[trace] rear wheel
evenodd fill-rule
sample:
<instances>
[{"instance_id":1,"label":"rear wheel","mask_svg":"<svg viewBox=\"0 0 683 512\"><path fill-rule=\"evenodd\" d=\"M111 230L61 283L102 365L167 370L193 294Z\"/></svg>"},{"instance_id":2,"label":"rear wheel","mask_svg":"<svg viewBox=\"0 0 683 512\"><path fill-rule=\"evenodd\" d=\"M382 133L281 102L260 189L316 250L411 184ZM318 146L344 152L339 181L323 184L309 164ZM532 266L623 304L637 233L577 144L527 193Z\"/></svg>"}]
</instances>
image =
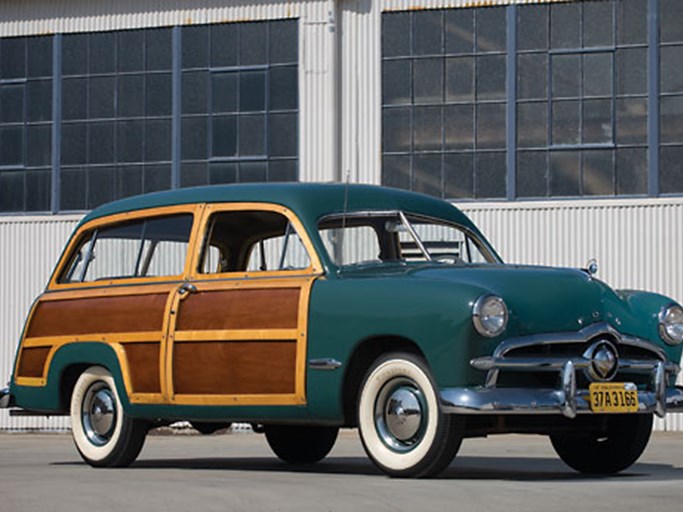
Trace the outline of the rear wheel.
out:
<instances>
[{"instance_id":1,"label":"rear wheel","mask_svg":"<svg viewBox=\"0 0 683 512\"><path fill-rule=\"evenodd\" d=\"M407 353L395 353L380 357L369 370L362 385L358 409L359 433L366 452L376 465L391 477L427 477L436 475L447 467L459 449L463 436L457 416L445 414L439 408L438 391L432 379L426 362L420 357Z\"/></svg>"},{"instance_id":2,"label":"rear wheel","mask_svg":"<svg viewBox=\"0 0 683 512\"><path fill-rule=\"evenodd\" d=\"M636 414L632 415L615 415L604 418L606 423L605 428L597 431L578 435L572 434L550 435L551 442L556 452L567 465L580 472L594 474L611 474L619 472L629 467L636 462L646 448L651 433L653 418L651 414Z\"/></svg>"},{"instance_id":3,"label":"rear wheel","mask_svg":"<svg viewBox=\"0 0 683 512\"><path fill-rule=\"evenodd\" d=\"M102 467L124 467L132 463L141 451L149 427L147 423L130 417L124 411L116 389L114 378L104 367L92 366L82 373L75 384L71 398L70 412L73 438L77 449L82 458L91 466Z\"/></svg>"},{"instance_id":4,"label":"rear wheel","mask_svg":"<svg viewBox=\"0 0 683 512\"><path fill-rule=\"evenodd\" d=\"M289 463L315 463L326 457L334 445L338 434L338 427L308 426L269 425L263 427L268 444L275 454L282 460Z\"/></svg>"}]
</instances>

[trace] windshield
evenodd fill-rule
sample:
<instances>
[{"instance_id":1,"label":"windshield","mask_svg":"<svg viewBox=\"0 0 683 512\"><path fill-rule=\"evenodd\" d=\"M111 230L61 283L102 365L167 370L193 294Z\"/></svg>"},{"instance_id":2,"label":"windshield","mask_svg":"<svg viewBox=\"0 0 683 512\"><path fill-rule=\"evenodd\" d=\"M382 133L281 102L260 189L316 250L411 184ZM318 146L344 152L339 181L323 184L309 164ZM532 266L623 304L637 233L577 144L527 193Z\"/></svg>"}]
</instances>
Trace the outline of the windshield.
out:
<instances>
[{"instance_id":1,"label":"windshield","mask_svg":"<svg viewBox=\"0 0 683 512\"><path fill-rule=\"evenodd\" d=\"M396 262L419 262L432 261L454 265L498 263L497 259L487 245L464 227L441 220L400 212L371 212L362 214L354 213L325 217L319 223L318 228L323 242L330 258L336 266L342 266Z\"/></svg>"}]
</instances>

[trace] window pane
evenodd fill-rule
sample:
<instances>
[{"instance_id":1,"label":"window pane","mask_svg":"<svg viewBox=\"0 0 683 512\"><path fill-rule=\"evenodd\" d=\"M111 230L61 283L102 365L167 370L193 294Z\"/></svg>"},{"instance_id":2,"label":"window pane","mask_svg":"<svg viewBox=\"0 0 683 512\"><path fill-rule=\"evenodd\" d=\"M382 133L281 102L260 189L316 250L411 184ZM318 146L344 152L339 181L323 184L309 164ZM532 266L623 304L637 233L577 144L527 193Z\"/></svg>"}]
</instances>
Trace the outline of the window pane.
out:
<instances>
[{"instance_id":1,"label":"window pane","mask_svg":"<svg viewBox=\"0 0 683 512\"><path fill-rule=\"evenodd\" d=\"M208 26L182 26L182 62L181 64L183 69L199 67L208 67L209 63L209 46L208 42L209 30Z\"/></svg>"},{"instance_id":2,"label":"window pane","mask_svg":"<svg viewBox=\"0 0 683 512\"><path fill-rule=\"evenodd\" d=\"M411 108L385 108L383 111L383 127L382 131L383 143L383 152L393 152L410 151L411 147Z\"/></svg>"},{"instance_id":3,"label":"window pane","mask_svg":"<svg viewBox=\"0 0 683 512\"><path fill-rule=\"evenodd\" d=\"M521 147L543 147L547 145L547 106L545 102L542 103L528 103L518 104L517 109L517 129L518 145Z\"/></svg>"},{"instance_id":4,"label":"window pane","mask_svg":"<svg viewBox=\"0 0 683 512\"><path fill-rule=\"evenodd\" d=\"M232 66L236 66L238 63L237 55L238 43L237 33L238 29L237 24L231 23L225 23L227 24L210 25L211 66L215 67Z\"/></svg>"},{"instance_id":5,"label":"window pane","mask_svg":"<svg viewBox=\"0 0 683 512\"><path fill-rule=\"evenodd\" d=\"M270 70L269 85L269 108L271 111L276 110L294 110L298 108L298 69L294 66L290 67L273 68Z\"/></svg>"},{"instance_id":6,"label":"window pane","mask_svg":"<svg viewBox=\"0 0 683 512\"><path fill-rule=\"evenodd\" d=\"M158 191L171 189L171 169L170 165L148 165L144 167L144 188L143 186L144 193L148 193Z\"/></svg>"},{"instance_id":7,"label":"window pane","mask_svg":"<svg viewBox=\"0 0 683 512\"><path fill-rule=\"evenodd\" d=\"M0 165L21 165L23 162L23 132L22 127L0 127Z\"/></svg>"},{"instance_id":8,"label":"window pane","mask_svg":"<svg viewBox=\"0 0 683 512\"><path fill-rule=\"evenodd\" d=\"M550 195L555 197L570 196L576 196L580 194L579 180L580 170L580 153L568 151L550 152Z\"/></svg>"},{"instance_id":9,"label":"window pane","mask_svg":"<svg viewBox=\"0 0 683 512\"><path fill-rule=\"evenodd\" d=\"M255 71L253 72L244 72L240 74L239 83L239 103L241 112L265 111L265 72L261 71Z\"/></svg>"},{"instance_id":10,"label":"window pane","mask_svg":"<svg viewBox=\"0 0 683 512\"><path fill-rule=\"evenodd\" d=\"M39 80L37 81L29 81L27 85L27 111L28 122L48 121L52 119L52 80Z\"/></svg>"},{"instance_id":11,"label":"window pane","mask_svg":"<svg viewBox=\"0 0 683 512\"><path fill-rule=\"evenodd\" d=\"M444 107L445 143L446 149L473 149L474 141L474 109L473 105L454 105Z\"/></svg>"},{"instance_id":12,"label":"window pane","mask_svg":"<svg viewBox=\"0 0 683 512\"><path fill-rule=\"evenodd\" d=\"M144 106L143 85L144 80L142 75L123 75L118 78L118 88L117 105L119 117L135 117L142 116L144 111L143 106Z\"/></svg>"},{"instance_id":13,"label":"window pane","mask_svg":"<svg viewBox=\"0 0 683 512\"><path fill-rule=\"evenodd\" d=\"M257 156L266 154L265 139L265 116L261 115L243 115L239 117L238 128L239 132L238 139L238 154L241 156Z\"/></svg>"},{"instance_id":14,"label":"window pane","mask_svg":"<svg viewBox=\"0 0 683 512\"><path fill-rule=\"evenodd\" d=\"M229 163L211 163L209 170L209 183L212 184L237 183L237 164Z\"/></svg>"},{"instance_id":15,"label":"window pane","mask_svg":"<svg viewBox=\"0 0 683 512\"><path fill-rule=\"evenodd\" d=\"M411 60L389 61L382 61L382 80L383 96L382 100L384 105L399 104L408 104L412 102L411 87Z\"/></svg>"},{"instance_id":16,"label":"window pane","mask_svg":"<svg viewBox=\"0 0 683 512\"><path fill-rule=\"evenodd\" d=\"M405 56L410 55L411 41L411 15L407 12L401 12L397 13L387 13L382 15L382 48L383 56L387 57L398 56Z\"/></svg>"},{"instance_id":17,"label":"window pane","mask_svg":"<svg viewBox=\"0 0 683 512\"><path fill-rule=\"evenodd\" d=\"M212 118L213 128L212 135L213 139L212 143L213 147L212 156L235 156L237 153L237 116L216 116Z\"/></svg>"},{"instance_id":18,"label":"window pane","mask_svg":"<svg viewBox=\"0 0 683 512\"><path fill-rule=\"evenodd\" d=\"M87 188L88 208L91 209L108 202L110 202L116 199L116 176L112 167L93 167L88 170L88 184Z\"/></svg>"},{"instance_id":19,"label":"window pane","mask_svg":"<svg viewBox=\"0 0 683 512\"><path fill-rule=\"evenodd\" d=\"M617 95L647 94L647 49L636 48L638 49L620 49L616 51L617 73Z\"/></svg>"},{"instance_id":20,"label":"window pane","mask_svg":"<svg viewBox=\"0 0 683 512\"><path fill-rule=\"evenodd\" d=\"M145 276L170 276L182 274L185 264L190 233L193 219L192 215L177 215L172 216L152 219L146 222L145 234L148 250L154 252L144 252L141 262L147 262L145 266L141 265L137 274ZM148 242L153 241L153 245Z\"/></svg>"},{"instance_id":21,"label":"window pane","mask_svg":"<svg viewBox=\"0 0 683 512\"><path fill-rule=\"evenodd\" d=\"M207 156L207 119L204 117L196 118L183 118L181 122L181 159L186 160L205 159ZM219 135L223 133L214 127L213 133L214 143L218 133ZM233 148L230 155L234 155L235 151L236 143L233 137ZM213 153L219 156L220 153ZM216 117L213 122L216 123ZM224 133L221 138L225 137Z\"/></svg>"},{"instance_id":22,"label":"window pane","mask_svg":"<svg viewBox=\"0 0 683 512\"><path fill-rule=\"evenodd\" d=\"M205 163L185 163L181 165L180 174L180 187L187 187L203 185L208 184L208 180L207 167Z\"/></svg>"},{"instance_id":23,"label":"window pane","mask_svg":"<svg viewBox=\"0 0 683 512\"><path fill-rule=\"evenodd\" d=\"M61 154L61 163L66 165L73 164L85 164L87 160L86 158L87 142L87 123L64 123L62 127Z\"/></svg>"},{"instance_id":24,"label":"window pane","mask_svg":"<svg viewBox=\"0 0 683 512\"><path fill-rule=\"evenodd\" d=\"M616 163L616 171L617 195L643 195L647 193L647 176L648 172L647 157L647 150L644 148L623 148L617 150Z\"/></svg>"},{"instance_id":25,"label":"window pane","mask_svg":"<svg viewBox=\"0 0 683 512\"><path fill-rule=\"evenodd\" d=\"M5 212L13 212L24 211L24 184L25 172L10 171L8 172L0 172L0 211Z\"/></svg>"},{"instance_id":26,"label":"window pane","mask_svg":"<svg viewBox=\"0 0 683 512\"><path fill-rule=\"evenodd\" d=\"M414 104L443 102L443 59L437 58L423 59L415 60L413 64L414 68L413 80L414 94Z\"/></svg>"},{"instance_id":27,"label":"window pane","mask_svg":"<svg viewBox=\"0 0 683 512\"><path fill-rule=\"evenodd\" d=\"M89 105L88 114L90 119L107 118L111 118L115 117L116 92L116 83L114 77L92 77L89 81Z\"/></svg>"},{"instance_id":28,"label":"window pane","mask_svg":"<svg viewBox=\"0 0 683 512\"><path fill-rule=\"evenodd\" d=\"M444 176L445 198L474 198L474 155L470 153L456 153L454 154L446 154L444 158Z\"/></svg>"},{"instance_id":29,"label":"window pane","mask_svg":"<svg viewBox=\"0 0 683 512\"><path fill-rule=\"evenodd\" d=\"M138 195L142 193L142 167L138 165L130 165L126 166L121 166L116 169L116 175L118 195L120 197L128 197L134 195Z\"/></svg>"},{"instance_id":30,"label":"window pane","mask_svg":"<svg viewBox=\"0 0 683 512\"><path fill-rule=\"evenodd\" d=\"M545 50L548 46L548 6L542 5L528 5L517 7L517 28L518 50Z\"/></svg>"},{"instance_id":31,"label":"window pane","mask_svg":"<svg viewBox=\"0 0 683 512\"><path fill-rule=\"evenodd\" d=\"M117 126L117 162L139 162L143 161L143 121L126 121L124 122L119 122Z\"/></svg>"},{"instance_id":32,"label":"window pane","mask_svg":"<svg viewBox=\"0 0 683 512\"><path fill-rule=\"evenodd\" d=\"M504 104L478 104L477 109L476 142L477 148L504 148L506 144L506 112Z\"/></svg>"},{"instance_id":33,"label":"window pane","mask_svg":"<svg viewBox=\"0 0 683 512\"><path fill-rule=\"evenodd\" d=\"M413 110L413 126L414 130L413 137L413 146L415 150L438 150L442 148L442 132L441 107L415 107Z\"/></svg>"},{"instance_id":34,"label":"window pane","mask_svg":"<svg viewBox=\"0 0 683 512\"><path fill-rule=\"evenodd\" d=\"M547 96L547 72L548 60L546 54L524 54L518 56L517 63L518 67L517 76L517 90L518 98L525 99L545 99Z\"/></svg>"},{"instance_id":35,"label":"window pane","mask_svg":"<svg viewBox=\"0 0 683 512\"><path fill-rule=\"evenodd\" d=\"M298 155L298 139L297 114L271 114L269 118L269 142L270 146L268 154L271 156L290 156L294 157Z\"/></svg>"},{"instance_id":36,"label":"window pane","mask_svg":"<svg viewBox=\"0 0 683 512\"><path fill-rule=\"evenodd\" d=\"M88 46L88 36L85 34L68 34L63 36L62 43L62 72L64 76L75 75L83 75L87 74L88 68L87 50Z\"/></svg>"},{"instance_id":37,"label":"window pane","mask_svg":"<svg viewBox=\"0 0 683 512\"><path fill-rule=\"evenodd\" d=\"M60 171L60 210L86 210L86 191L87 183L86 170L79 168L74 169L70 168L62 168Z\"/></svg>"},{"instance_id":38,"label":"window pane","mask_svg":"<svg viewBox=\"0 0 683 512\"><path fill-rule=\"evenodd\" d=\"M88 123L89 134L88 138L89 158L89 163L111 163L115 162L115 150L114 146L115 136L115 122L108 122L104 123Z\"/></svg>"},{"instance_id":39,"label":"window pane","mask_svg":"<svg viewBox=\"0 0 683 512\"><path fill-rule=\"evenodd\" d=\"M648 3L642 0L621 0L617 2L617 11L618 21L617 25L618 35L618 44L643 44L647 43L647 33Z\"/></svg>"},{"instance_id":40,"label":"window pane","mask_svg":"<svg viewBox=\"0 0 683 512\"><path fill-rule=\"evenodd\" d=\"M145 62L147 70L170 70L172 66L172 29L167 28L161 29L149 29L145 31Z\"/></svg>"},{"instance_id":41,"label":"window pane","mask_svg":"<svg viewBox=\"0 0 683 512\"><path fill-rule=\"evenodd\" d=\"M49 211L51 198L51 172L48 170L41 170L37 171L26 171L26 211Z\"/></svg>"},{"instance_id":42,"label":"window pane","mask_svg":"<svg viewBox=\"0 0 683 512\"><path fill-rule=\"evenodd\" d=\"M116 60L115 56L116 44L116 32L88 33L89 51L89 70L90 74L114 73L116 70Z\"/></svg>"},{"instance_id":43,"label":"window pane","mask_svg":"<svg viewBox=\"0 0 683 512\"><path fill-rule=\"evenodd\" d=\"M613 2L583 2L583 41L584 47L607 46L614 44L613 25Z\"/></svg>"},{"instance_id":44,"label":"window pane","mask_svg":"<svg viewBox=\"0 0 683 512\"><path fill-rule=\"evenodd\" d=\"M576 98L580 96L581 88L581 57L578 55L557 55L552 57L552 83L553 97L558 98Z\"/></svg>"},{"instance_id":45,"label":"window pane","mask_svg":"<svg viewBox=\"0 0 683 512\"><path fill-rule=\"evenodd\" d=\"M170 120L147 120L145 123L145 162L167 161L171 161L171 146L172 132Z\"/></svg>"},{"instance_id":46,"label":"window pane","mask_svg":"<svg viewBox=\"0 0 683 512\"><path fill-rule=\"evenodd\" d=\"M415 155L413 161L414 168L412 190L438 197L442 197L441 169L442 165L442 159L441 155Z\"/></svg>"},{"instance_id":47,"label":"window pane","mask_svg":"<svg viewBox=\"0 0 683 512\"><path fill-rule=\"evenodd\" d=\"M474 57L460 57L456 58L450 58L446 59L446 102L469 102L474 100L474 93L475 89L474 78Z\"/></svg>"},{"instance_id":48,"label":"window pane","mask_svg":"<svg viewBox=\"0 0 683 512\"><path fill-rule=\"evenodd\" d=\"M410 190L411 186L411 156L392 156L384 155L382 159L382 185L389 187L398 188L406 190Z\"/></svg>"},{"instance_id":49,"label":"window pane","mask_svg":"<svg viewBox=\"0 0 683 512\"><path fill-rule=\"evenodd\" d=\"M182 75L182 114L199 113L205 113L209 110L207 109L208 85L208 72L198 71L200 72L184 72Z\"/></svg>"},{"instance_id":50,"label":"window pane","mask_svg":"<svg viewBox=\"0 0 683 512\"><path fill-rule=\"evenodd\" d=\"M476 193L476 198L504 198L506 194L506 158L505 153L489 153L481 152L476 155L475 163Z\"/></svg>"},{"instance_id":51,"label":"window pane","mask_svg":"<svg viewBox=\"0 0 683 512\"><path fill-rule=\"evenodd\" d=\"M585 100L583 103L583 143L608 143L613 141L612 124L612 100Z\"/></svg>"},{"instance_id":52,"label":"window pane","mask_svg":"<svg viewBox=\"0 0 683 512\"><path fill-rule=\"evenodd\" d=\"M581 3L570 3L572 4L551 5L551 48L580 48L580 26L581 21L580 10Z\"/></svg>"},{"instance_id":53,"label":"window pane","mask_svg":"<svg viewBox=\"0 0 683 512\"><path fill-rule=\"evenodd\" d=\"M235 73L216 73L211 75L212 85L212 112L217 113L237 112L237 102L238 92L237 87L239 74Z\"/></svg>"},{"instance_id":54,"label":"window pane","mask_svg":"<svg viewBox=\"0 0 683 512\"><path fill-rule=\"evenodd\" d=\"M290 182L297 181L298 173L297 164L297 160L273 160L269 162L268 176L268 180L274 182Z\"/></svg>"},{"instance_id":55,"label":"window pane","mask_svg":"<svg viewBox=\"0 0 683 512\"><path fill-rule=\"evenodd\" d=\"M474 49L474 9L466 9L461 8L446 10L445 17L446 49L446 53L450 54L469 53L473 53Z\"/></svg>"},{"instance_id":56,"label":"window pane","mask_svg":"<svg viewBox=\"0 0 683 512\"><path fill-rule=\"evenodd\" d=\"M547 161L548 155L545 151L537 151L533 152L525 151L519 151L517 157L516 183L517 191L517 197L548 197L548 165Z\"/></svg>"},{"instance_id":57,"label":"window pane","mask_svg":"<svg viewBox=\"0 0 683 512\"><path fill-rule=\"evenodd\" d=\"M53 57L52 52L52 36L43 36L39 37L27 37L28 65L28 77L51 77L53 73L52 61Z\"/></svg>"},{"instance_id":58,"label":"window pane","mask_svg":"<svg viewBox=\"0 0 683 512\"><path fill-rule=\"evenodd\" d=\"M596 151L585 151L583 154L583 194L588 195L609 196L614 195L615 188L614 181L614 173L613 150L598 150Z\"/></svg>"},{"instance_id":59,"label":"window pane","mask_svg":"<svg viewBox=\"0 0 683 512\"><path fill-rule=\"evenodd\" d=\"M146 92L145 103L146 105L145 112L147 116L162 116L171 115L171 93L172 86L170 74L147 74L145 80L145 88Z\"/></svg>"},{"instance_id":60,"label":"window pane","mask_svg":"<svg viewBox=\"0 0 683 512\"><path fill-rule=\"evenodd\" d=\"M434 10L436 11L428 11L416 12L413 16L414 28L413 51L413 55L434 55L442 53L442 37L443 33L442 24L442 11Z\"/></svg>"},{"instance_id":61,"label":"window pane","mask_svg":"<svg viewBox=\"0 0 683 512\"><path fill-rule=\"evenodd\" d=\"M666 93L683 92L683 66L680 65L683 60L683 46L673 46L671 47L661 47L661 92Z\"/></svg>"},{"instance_id":62,"label":"window pane","mask_svg":"<svg viewBox=\"0 0 683 512\"><path fill-rule=\"evenodd\" d=\"M661 38L661 42L678 42L683 41L683 25L681 21L683 18L683 3L679 0L660 0Z\"/></svg>"},{"instance_id":63,"label":"window pane","mask_svg":"<svg viewBox=\"0 0 683 512\"><path fill-rule=\"evenodd\" d=\"M257 22L253 23L239 23L240 33L240 65L253 65L266 64L268 56L267 47L267 30L268 24L265 22Z\"/></svg>"},{"instance_id":64,"label":"window pane","mask_svg":"<svg viewBox=\"0 0 683 512\"><path fill-rule=\"evenodd\" d=\"M660 132L661 142L665 143L678 142L683 142L683 96L661 97L661 115L660 120L661 134Z\"/></svg>"},{"instance_id":65,"label":"window pane","mask_svg":"<svg viewBox=\"0 0 683 512\"><path fill-rule=\"evenodd\" d=\"M23 78L26 76L26 38L19 37L13 38L5 38L0 41L0 76L2 79Z\"/></svg>"},{"instance_id":66,"label":"window pane","mask_svg":"<svg viewBox=\"0 0 683 512\"><path fill-rule=\"evenodd\" d=\"M585 97L598 96L611 96L613 79L612 64L613 62L611 53L596 53L594 54L585 54L583 57L583 93Z\"/></svg>"},{"instance_id":67,"label":"window pane","mask_svg":"<svg viewBox=\"0 0 683 512\"><path fill-rule=\"evenodd\" d=\"M477 97L478 100L500 100L505 99L506 89L506 60L505 56L486 56L482 57L477 57L476 85Z\"/></svg>"},{"instance_id":68,"label":"window pane","mask_svg":"<svg viewBox=\"0 0 683 512\"><path fill-rule=\"evenodd\" d=\"M0 85L0 123L12 123L23 122L24 118L24 85L8 85Z\"/></svg>"},{"instance_id":69,"label":"window pane","mask_svg":"<svg viewBox=\"0 0 683 512\"><path fill-rule=\"evenodd\" d=\"M51 162L51 140L52 130L50 125L36 125L38 126L29 125L26 130L27 136L27 166L35 167L40 166L49 166Z\"/></svg>"},{"instance_id":70,"label":"window pane","mask_svg":"<svg viewBox=\"0 0 683 512\"><path fill-rule=\"evenodd\" d=\"M269 57L270 63L296 63L298 60L298 47L297 20L283 20L281 21L273 21L269 23L270 32L269 33L269 48L270 46Z\"/></svg>"},{"instance_id":71,"label":"window pane","mask_svg":"<svg viewBox=\"0 0 683 512\"><path fill-rule=\"evenodd\" d=\"M87 80L82 78L75 79L64 79L62 87L62 109L63 119L87 119Z\"/></svg>"},{"instance_id":72,"label":"window pane","mask_svg":"<svg viewBox=\"0 0 683 512\"><path fill-rule=\"evenodd\" d=\"M267 166L265 162L244 162L239 164L238 177L239 175L239 182L263 182L267 181Z\"/></svg>"},{"instance_id":73,"label":"window pane","mask_svg":"<svg viewBox=\"0 0 683 512\"><path fill-rule=\"evenodd\" d=\"M647 99L643 98L629 98L616 100L616 139L619 144L647 144ZM663 115L662 122L665 119ZM662 113L666 112L662 109Z\"/></svg>"},{"instance_id":74,"label":"window pane","mask_svg":"<svg viewBox=\"0 0 683 512\"><path fill-rule=\"evenodd\" d=\"M123 72L136 71L143 71L143 62L144 50L143 52L144 32L141 30L125 30L117 32L118 70Z\"/></svg>"},{"instance_id":75,"label":"window pane","mask_svg":"<svg viewBox=\"0 0 683 512\"><path fill-rule=\"evenodd\" d=\"M552 145L567 144L580 144L579 124L581 103L578 101L555 101L552 105Z\"/></svg>"},{"instance_id":76,"label":"window pane","mask_svg":"<svg viewBox=\"0 0 683 512\"><path fill-rule=\"evenodd\" d=\"M476 10L476 52L503 52L506 48L506 7L491 7Z\"/></svg>"}]
</instances>

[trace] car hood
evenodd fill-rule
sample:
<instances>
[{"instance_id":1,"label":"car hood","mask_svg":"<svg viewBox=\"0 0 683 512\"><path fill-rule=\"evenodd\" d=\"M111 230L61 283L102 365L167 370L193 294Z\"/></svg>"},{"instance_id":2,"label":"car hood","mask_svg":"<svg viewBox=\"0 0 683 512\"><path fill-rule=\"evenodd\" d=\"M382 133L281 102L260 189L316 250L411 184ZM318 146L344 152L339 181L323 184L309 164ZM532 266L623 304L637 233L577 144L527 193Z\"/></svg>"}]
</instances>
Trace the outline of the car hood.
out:
<instances>
[{"instance_id":1,"label":"car hood","mask_svg":"<svg viewBox=\"0 0 683 512\"><path fill-rule=\"evenodd\" d=\"M401 268L365 269L354 272L356 276L379 273L385 276L401 274L410 279L438 281L453 287L454 294L459 291L468 295L467 299L472 303L482 294L494 294L502 297L509 309L510 317L506 336L517 336L548 332L575 331L592 323L606 321L619 330L623 320L632 318L630 307L606 284L578 269L512 265L478 265L456 266L433 263L417 266L408 265Z\"/></svg>"}]
</instances>

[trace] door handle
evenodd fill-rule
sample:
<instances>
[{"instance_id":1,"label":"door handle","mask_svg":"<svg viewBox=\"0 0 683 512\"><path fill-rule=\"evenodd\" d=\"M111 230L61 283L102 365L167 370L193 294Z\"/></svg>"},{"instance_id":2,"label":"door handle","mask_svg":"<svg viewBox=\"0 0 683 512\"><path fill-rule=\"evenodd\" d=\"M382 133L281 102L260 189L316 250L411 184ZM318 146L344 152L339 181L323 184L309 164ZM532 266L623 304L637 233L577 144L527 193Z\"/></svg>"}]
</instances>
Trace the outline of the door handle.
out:
<instances>
[{"instance_id":1,"label":"door handle","mask_svg":"<svg viewBox=\"0 0 683 512\"><path fill-rule=\"evenodd\" d=\"M187 294L189 294L196 293L198 290L196 286L190 283L184 283L179 287L178 292L178 293L181 297L183 296L187 296Z\"/></svg>"}]
</instances>

